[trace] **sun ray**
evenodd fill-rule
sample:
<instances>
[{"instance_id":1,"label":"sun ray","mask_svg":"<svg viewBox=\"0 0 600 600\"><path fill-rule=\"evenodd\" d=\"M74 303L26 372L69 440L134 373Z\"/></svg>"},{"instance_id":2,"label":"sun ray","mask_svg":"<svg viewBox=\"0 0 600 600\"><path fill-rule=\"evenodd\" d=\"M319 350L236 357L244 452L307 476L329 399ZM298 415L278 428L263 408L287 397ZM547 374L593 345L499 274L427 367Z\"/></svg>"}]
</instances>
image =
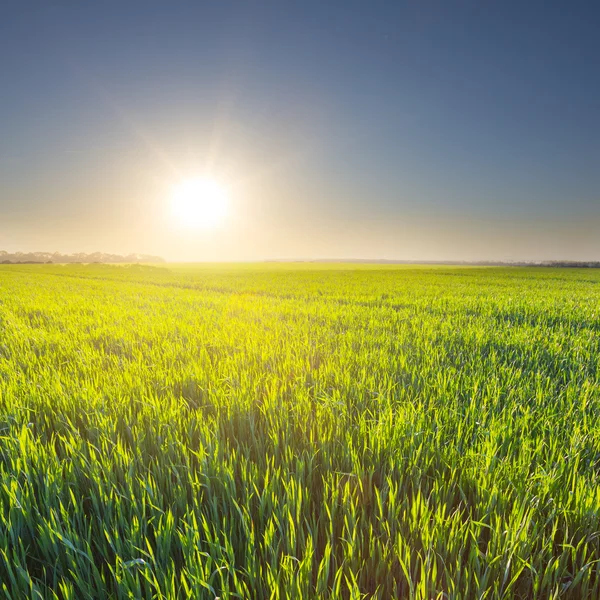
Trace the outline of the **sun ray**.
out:
<instances>
[{"instance_id":1,"label":"sun ray","mask_svg":"<svg viewBox=\"0 0 600 600\"><path fill-rule=\"evenodd\" d=\"M173 215L181 225L192 228L211 229L220 224L227 214L228 208L228 196L227 189L215 180L207 178L193 178L181 182L173 190L171 201L171 206Z\"/></svg>"}]
</instances>

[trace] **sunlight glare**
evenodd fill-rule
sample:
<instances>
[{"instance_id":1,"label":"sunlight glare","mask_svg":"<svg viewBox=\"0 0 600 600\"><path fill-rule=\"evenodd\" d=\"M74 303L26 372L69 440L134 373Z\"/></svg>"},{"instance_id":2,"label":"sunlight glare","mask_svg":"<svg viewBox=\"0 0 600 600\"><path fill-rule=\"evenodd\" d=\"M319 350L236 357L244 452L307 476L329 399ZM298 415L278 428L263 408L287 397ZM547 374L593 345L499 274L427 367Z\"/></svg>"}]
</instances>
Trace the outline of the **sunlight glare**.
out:
<instances>
[{"instance_id":1,"label":"sunlight glare","mask_svg":"<svg viewBox=\"0 0 600 600\"><path fill-rule=\"evenodd\" d=\"M223 220L227 213L228 203L228 197L227 190L217 182L211 179L197 178L183 181L174 188L171 201L172 213L181 225L192 228L200 228L207 229L215 227Z\"/></svg>"}]
</instances>

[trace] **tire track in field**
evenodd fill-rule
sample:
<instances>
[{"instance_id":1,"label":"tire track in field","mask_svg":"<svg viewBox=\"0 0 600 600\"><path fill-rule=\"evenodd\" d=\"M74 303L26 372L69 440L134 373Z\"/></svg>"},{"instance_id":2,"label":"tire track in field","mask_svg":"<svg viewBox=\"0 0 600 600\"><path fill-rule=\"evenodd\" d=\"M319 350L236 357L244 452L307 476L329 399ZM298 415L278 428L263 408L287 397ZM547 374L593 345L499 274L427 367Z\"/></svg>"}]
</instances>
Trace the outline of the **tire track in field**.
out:
<instances>
[{"instance_id":1,"label":"tire track in field","mask_svg":"<svg viewBox=\"0 0 600 600\"><path fill-rule=\"evenodd\" d=\"M276 293L263 290L253 290L249 289L239 290L222 286L212 286L200 284L190 284L175 282L163 282L134 279L124 279L109 277L99 277L62 273L39 272L35 275L44 275L52 277L61 277L89 281L100 281L151 286L154 287L179 289L200 292L207 292L225 295L240 295L270 298L276 300L300 300L306 302L320 302L371 308L389 308L397 311L412 306L411 304L385 304L380 301L371 301L349 300L345 298L332 296L317 296L313 294L299 295L287 293ZM20 270L20 274L30 274L33 272Z\"/></svg>"}]
</instances>

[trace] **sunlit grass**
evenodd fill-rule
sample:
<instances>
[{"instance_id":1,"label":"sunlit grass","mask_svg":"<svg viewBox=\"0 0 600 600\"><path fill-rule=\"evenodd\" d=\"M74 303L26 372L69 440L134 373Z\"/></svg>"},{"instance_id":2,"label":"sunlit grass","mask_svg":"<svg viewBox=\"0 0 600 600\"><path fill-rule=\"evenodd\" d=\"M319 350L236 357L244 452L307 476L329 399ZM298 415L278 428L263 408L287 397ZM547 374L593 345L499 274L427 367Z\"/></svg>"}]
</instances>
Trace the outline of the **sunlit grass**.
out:
<instances>
[{"instance_id":1,"label":"sunlit grass","mask_svg":"<svg viewBox=\"0 0 600 600\"><path fill-rule=\"evenodd\" d=\"M5 598L513 598L600 598L600 431L598 353L600 346L600 273L592 270L434 268L272 264L193 267L11 266L0 268L0 587Z\"/></svg>"}]
</instances>

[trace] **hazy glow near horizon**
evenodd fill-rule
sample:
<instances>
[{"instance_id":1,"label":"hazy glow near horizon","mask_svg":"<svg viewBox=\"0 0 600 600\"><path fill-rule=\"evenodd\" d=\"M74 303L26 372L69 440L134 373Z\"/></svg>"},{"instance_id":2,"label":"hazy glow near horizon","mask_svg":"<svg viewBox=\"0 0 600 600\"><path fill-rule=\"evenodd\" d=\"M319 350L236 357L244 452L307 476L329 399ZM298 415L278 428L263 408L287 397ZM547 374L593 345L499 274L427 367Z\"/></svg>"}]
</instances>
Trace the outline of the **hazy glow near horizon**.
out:
<instances>
[{"instance_id":1,"label":"hazy glow near horizon","mask_svg":"<svg viewBox=\"0 0 600 600\"><path fill-rule=\"evenodd\" d=\"M213 179L207 178L195 178L185 180L175 186L172 192L171 203L172 214L180 225L191 228L206 229L211 229L219 225L227 215L228 209L228 193L225 187Z\"/></svg>"}]
</instances>

